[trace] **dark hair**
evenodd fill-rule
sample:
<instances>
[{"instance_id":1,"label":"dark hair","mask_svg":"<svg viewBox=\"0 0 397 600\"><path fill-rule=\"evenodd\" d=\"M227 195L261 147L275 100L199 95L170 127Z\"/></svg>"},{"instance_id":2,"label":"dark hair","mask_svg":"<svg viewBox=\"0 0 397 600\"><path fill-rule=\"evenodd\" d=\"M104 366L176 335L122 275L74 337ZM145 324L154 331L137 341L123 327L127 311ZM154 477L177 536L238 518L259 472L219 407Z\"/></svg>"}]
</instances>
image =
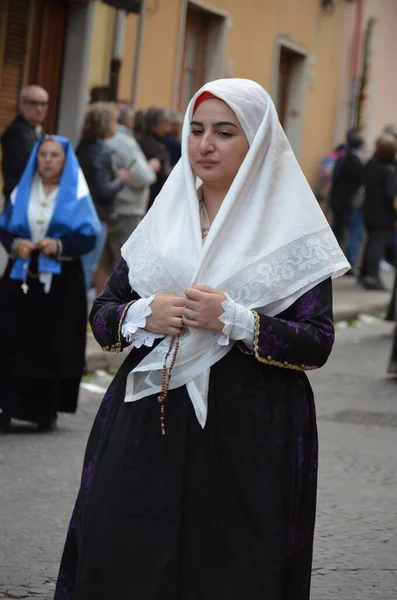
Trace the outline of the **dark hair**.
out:
<instances>
[{"instance_id":1,"label":"dark hair","mask_svg":"<svg viewBox=\"0 0 397 600\"><path fill-rule=\"evenodd\" d=\"M350 149L360 149L364 144L364 140L358 131L354 130L350 130L347 135L347 144Z\"/></svg>"},{"instance_id":2,"label":"dark hair","mask_svg":"<svg viewBox=\"0 0 397 600\"><path fill-rule=\"evenodd\" d=\"M137 135L145 133L146 129L146 111L142 109L135 113L134 126L134 134Z\"/></svg>"},{"instance_id":3,"label":"dark hair","mask_svg":"<svg viewBox=\"0 0 397 600\"><path fill-rule=\"evenodd\" d=\"M157 127L161 123L167 119L167 112L164 108L158 107L150 107L146 113L146 130L151 131Z\"/></svg>"},{"instance_id":4,"label":"dark hair","mask_svg":"<svg viewBox=\"0 0 397 600\"><path fill-rule=\"evenodd\" d=\"M388 162L392 162L395 160L396 150L396 141L395 137L389 134L385 134L376 139L375 152L375 157L381 161Z\"/></svg>"}]
</instances>

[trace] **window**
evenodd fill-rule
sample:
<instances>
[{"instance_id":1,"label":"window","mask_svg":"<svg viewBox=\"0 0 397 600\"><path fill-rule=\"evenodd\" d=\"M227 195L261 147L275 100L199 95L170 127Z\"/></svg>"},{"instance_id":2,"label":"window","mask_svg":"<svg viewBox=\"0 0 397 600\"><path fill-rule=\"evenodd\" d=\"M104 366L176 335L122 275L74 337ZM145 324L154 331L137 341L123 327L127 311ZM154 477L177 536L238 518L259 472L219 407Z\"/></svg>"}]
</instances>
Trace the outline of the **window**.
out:
<instances>
[{"instance_id":1,"label":"window","mask_svg":"<svg viewBox=\"0 0 397 600\"><path fill-rule=\"evenodd\" d=\"M185 110L191 98L205 82L221 77L223 73L223 62L226 28L226 20L225 16L200 8L192 2L188 2L185 29L185 34L181 75L179 82L179 93L178 104L181 111Z\"/></svg>"}]
</instances>

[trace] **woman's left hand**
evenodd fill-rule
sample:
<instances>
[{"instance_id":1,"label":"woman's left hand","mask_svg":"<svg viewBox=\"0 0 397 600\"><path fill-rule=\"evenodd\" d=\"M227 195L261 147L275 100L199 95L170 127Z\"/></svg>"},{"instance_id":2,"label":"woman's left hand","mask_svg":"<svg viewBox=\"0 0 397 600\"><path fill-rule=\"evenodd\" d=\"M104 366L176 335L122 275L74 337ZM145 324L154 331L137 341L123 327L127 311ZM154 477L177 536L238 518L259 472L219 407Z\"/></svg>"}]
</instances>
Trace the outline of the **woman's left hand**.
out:
<instances>
[{"instance_id":1,"label":"woman's left hand","mask_svg":"<svg viewBox=\"0 0 397 600\"><path fill-rule=\"evenodd\" d=\"M185 326L195 329L200 329L218 331L222 331L224 324L218 319L223 313L222 303L227 299L225 295L217 289L202 285L198 285L187 289L185 292L186 298L185 306L183 310L183 321Z\"/></svg>"},{"instance_id":2,"label":"woman's left hand","mask_svg":"<svg viewBox=\"0 0 397 600\"><path fill-rule=\"evenodd\" d=\"M57 254L58 248L56 240L52 238L46 237L47 238L43 238L39 243L38 241L37 248L46 256L54 256Z\"/></svg>"}]
</instances>

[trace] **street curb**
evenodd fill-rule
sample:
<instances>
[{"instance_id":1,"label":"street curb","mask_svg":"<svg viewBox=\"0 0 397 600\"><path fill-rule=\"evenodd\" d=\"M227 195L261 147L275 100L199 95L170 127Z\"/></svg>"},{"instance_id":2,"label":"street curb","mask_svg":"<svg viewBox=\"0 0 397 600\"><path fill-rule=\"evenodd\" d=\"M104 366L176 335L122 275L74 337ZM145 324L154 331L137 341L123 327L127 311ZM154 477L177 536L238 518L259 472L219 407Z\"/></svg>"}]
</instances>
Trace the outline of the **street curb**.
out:
<instances>
[{"instance_id":1,"label":"street curb","mask_svg":"<svg viewBox=\"0 0 397 600\"><path fill-rule=\"evenodd\" d=\"M334 322L338 323L342 321L353 321L357 319L360 315L364 314L372 316L376 316L382 314L387 310L388 302L380 302L370 306L366 309L354 309L356 308L348 309L342 309L334 313Z\"/></svg>"},{"instance_id":2,"label":"street curb","mask_svg":"<svg viewBox=\"0 0 397 600\"><path fill-rule=\"evenodd\" d=\"M128 348L121 353L113 353L102 351L97 343L94 339L92 334L88 334L89 338L87 346L86 357L86 365L87 373L91 374L98 370L103 370L107 371L111 370L118 369L128 354ZM360 314L367 314L373 316L378 315L387 309L387 301L380 302L372 304L366 308L362 307L359 308L339 309L334 310L334 319L335 323L343 321L353 321L357 319Z\"/></svg>"}]
</instances>

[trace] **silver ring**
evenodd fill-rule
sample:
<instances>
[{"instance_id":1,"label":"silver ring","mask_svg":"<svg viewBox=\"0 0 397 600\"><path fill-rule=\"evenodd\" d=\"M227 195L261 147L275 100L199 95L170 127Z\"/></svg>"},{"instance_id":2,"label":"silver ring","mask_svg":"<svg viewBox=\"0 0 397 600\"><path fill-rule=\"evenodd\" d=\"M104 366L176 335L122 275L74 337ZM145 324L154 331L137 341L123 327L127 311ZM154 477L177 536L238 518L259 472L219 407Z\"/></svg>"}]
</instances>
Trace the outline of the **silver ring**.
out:
<instances>
[{"instance_id":1,"label":"silver ring","mask_svg":"<svg viewBox=\"0 0 397 600\"><path fill-rule=\"evenodd\" d=\"M187 313L187 319L190 320L194 320L195 318L195 312L191 310Z\"/></svg>"}]
</instances>

